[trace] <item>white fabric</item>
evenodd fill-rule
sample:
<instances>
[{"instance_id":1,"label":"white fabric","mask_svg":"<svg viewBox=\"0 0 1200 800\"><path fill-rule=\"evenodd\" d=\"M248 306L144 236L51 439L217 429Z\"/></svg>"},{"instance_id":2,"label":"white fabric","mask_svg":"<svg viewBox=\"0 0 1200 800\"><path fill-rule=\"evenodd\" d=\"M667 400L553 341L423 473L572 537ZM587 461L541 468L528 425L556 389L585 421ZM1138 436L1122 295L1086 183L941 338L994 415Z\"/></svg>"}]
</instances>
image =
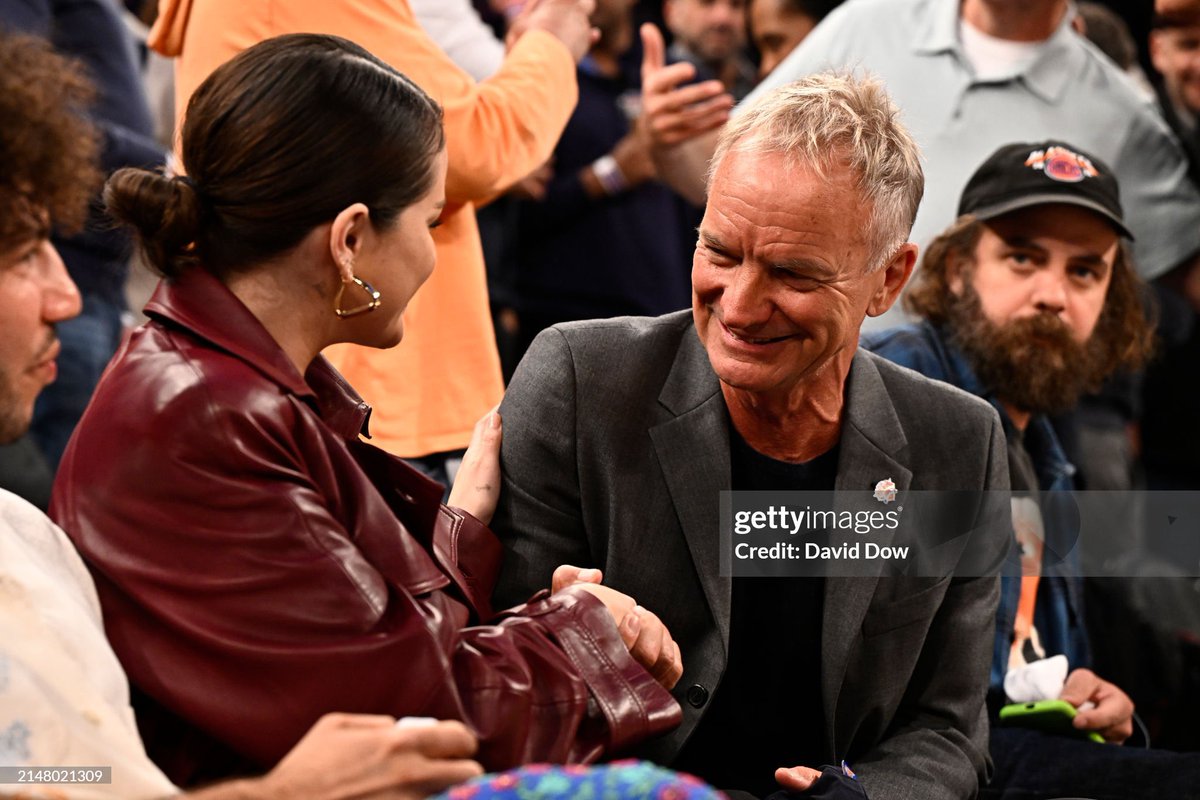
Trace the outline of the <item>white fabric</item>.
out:
<instances>
[{"instance_id":1,"label":"white fabric","mask_svg":"<svg viewBox=\"0 0 1200 800\"><path fill-rule=\"evenodd\" d=\"M468 0L410 0L409 4L420 25L430 37L455 63L478 81L486 79L498 70L505 56L505 45L495 37L493 30L483 22Z\"/></svg>"},{"instance_id":2,"label":"white fabric","mask_svg":"<svg viewBox=\"0 0 1200 800\"><path fill-rule=\"evenodd\" d=\"M1005 692L1011 703L1029 703L1059 698L1066 681L1069 667L1066 655L1057 655L1050 658L1028 663L1021 667L1009 670L1006 674L1004 682Z\"/></svg>"},{"instance_id":3,"label":"white fabric","mask_svg":"<svg viewBox=\"0 0 1200 800\"><path fill-rule=\"evenodd\" d=\"M976 79L983 81L1007 79L1020 74L1037 60L1044 46L1042 42L1020 42L993 37L980 31L960 18L959 27L959 36L963 51L974 70Z\"/></svg>"},{"instance_id":4,"label":"white fabric","mask_svg":"<svg viewBox=\"0 0 1200 800\"><path fill-rule=\"evenodd\" d=\"M127 679L104 635L95 588L85 566L62 531L31 504L0 489L0 764L11 766L112 766L112 784L56 786L44 795L50 797L144 800L175 795L178 791L145 755L130 706Z\"/></svg>"}]
</instances>

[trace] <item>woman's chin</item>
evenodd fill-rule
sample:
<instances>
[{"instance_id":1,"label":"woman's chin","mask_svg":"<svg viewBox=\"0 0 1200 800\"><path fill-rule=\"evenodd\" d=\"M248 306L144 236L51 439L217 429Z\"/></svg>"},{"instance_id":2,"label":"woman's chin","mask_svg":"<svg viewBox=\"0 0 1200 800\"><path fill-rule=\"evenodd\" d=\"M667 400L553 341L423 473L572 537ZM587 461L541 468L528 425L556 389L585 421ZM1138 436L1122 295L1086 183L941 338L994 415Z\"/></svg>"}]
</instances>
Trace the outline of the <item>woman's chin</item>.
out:
<instances>
[{"instance_id":1,"label":"woman's chin","mask_svg":"<svg viewBox=\"0 0 1200 800\"><path fill-rule=\"evenodd\" d=\"M389 349L398 346L403 339L404 331L403 324L401 322L382 336L380 342L372 345L379 349Z\"/></svg>"}]
</instances>

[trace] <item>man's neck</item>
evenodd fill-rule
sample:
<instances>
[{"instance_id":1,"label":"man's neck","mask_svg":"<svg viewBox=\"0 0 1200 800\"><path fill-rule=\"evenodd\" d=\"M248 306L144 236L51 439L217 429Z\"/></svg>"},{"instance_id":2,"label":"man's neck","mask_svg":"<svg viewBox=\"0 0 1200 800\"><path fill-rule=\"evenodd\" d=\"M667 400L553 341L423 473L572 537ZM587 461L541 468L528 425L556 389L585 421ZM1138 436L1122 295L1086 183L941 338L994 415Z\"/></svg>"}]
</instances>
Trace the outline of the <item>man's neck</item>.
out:
<instances>
[{"instance_id":1,"label":"man's neck","mask_svg":"<svg viewBox=\"0 0 1200 800\"><path fill-rule=\"evenodd\" d=\"M710 68L723 85L727 91L733 91L737 82L739 75L738 65L735 57L732 57L727 60L710 64Z\"/></svg>"},{"instance_id":2,"label":"man's neck","mask_svg":"<svg viewBox=\"0 0 1200 800\"><path fill-rule=\"evenodd\" d=\"M593 47L589 54L592 61L601 74L610 78L614 78L620 73L619 54L613 52L609 49L598 45Z\"/></svg>"},{"instance_id":3,"label":"man's neck","mask_svg":"<svg viewBox=\"0 0 1200 800\"><path fill-rule=\"evenodd\" d=\"M963 20L982 33L996 38L1024 42L1039 42L1050 38L1061 22L1068 6L1067 0L962 0L961 13Z\"/></svg>"},{"instance_id":4,"label":"man's neck","mask_svg":"<svg viewBox=\"0 0 1200 800\"><path fill-rule=\"evenodd\" d=\"M838 443L841 431L845 381L855 351L850 349L848 356L826 365L818 376L785 394L773 395L746 391L721 383L722 392L734 427L752 449L776 460L794 463L806 462L827 452Z\"/></svg>"},{"instance_id":5,"label":"man's neck","mask_svg":"<svg viewBox=\"0 0 1200 800\"><path fill-rule=\"evenodd\" d=\"M1197 126L1197 114L1187 106L1178 92L1168 85L1165 88L1166 101L1172 106L1172 110L1179 122L1184 128L1186 133L1194 132Z\"/></svg>"},{"instance_id":6,"label":"man's neck","mask_svg":"<svg viewBox=\"0 0 1200 800\"><path fill-rule=\"evenodd\" d=\"M1019 431L1024 432L1028 426L1032 416L1031 412L1021 409L1008 402L1001 399L1000 404L1009 418L1015 428Z\"/></svg>"}]
</instances>

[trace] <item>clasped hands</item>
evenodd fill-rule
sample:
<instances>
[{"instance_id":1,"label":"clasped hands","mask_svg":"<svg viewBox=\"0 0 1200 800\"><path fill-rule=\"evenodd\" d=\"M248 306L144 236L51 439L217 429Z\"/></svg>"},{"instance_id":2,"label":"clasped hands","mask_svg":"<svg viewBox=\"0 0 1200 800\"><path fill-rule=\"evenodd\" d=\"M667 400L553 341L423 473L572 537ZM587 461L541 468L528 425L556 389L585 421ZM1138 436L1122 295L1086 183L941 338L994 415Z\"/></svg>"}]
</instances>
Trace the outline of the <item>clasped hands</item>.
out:
<instances>
[{"instance_id":1,"label":"clasped hands","mask_svg":"<svg viewBox=\"0 0 1200 800\"><path fill-rule=\"evenodd\" d=\"M666 689L672 689L682 676L683 666L679 647L657 615L639 605L629 596L601 584L602 572L597 569L583 569L569 565L561 565L553 573L551 591L555 593L566 590L587 592L601 601L610 613L624 643L635 660L640 664Z\"/></svg>"}]
</instances>

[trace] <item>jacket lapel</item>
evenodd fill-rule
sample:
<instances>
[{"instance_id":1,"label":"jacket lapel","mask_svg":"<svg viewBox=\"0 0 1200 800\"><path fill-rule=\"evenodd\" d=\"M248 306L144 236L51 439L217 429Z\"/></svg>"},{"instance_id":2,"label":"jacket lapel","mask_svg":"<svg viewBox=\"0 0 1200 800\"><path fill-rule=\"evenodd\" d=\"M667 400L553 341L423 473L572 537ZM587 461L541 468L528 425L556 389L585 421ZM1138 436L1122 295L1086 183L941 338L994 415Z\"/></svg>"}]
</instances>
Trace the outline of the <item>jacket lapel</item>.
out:
<instances>
[{"instance_id":1,"label":"jacket lapel","mask_svg":"<svg viewBox=\"0 0 1200 800\"><path fill-rule=\"evenodd\" d=\"M872 359L865 351L859 350L852 363L846 386L845 419L841 435L838 474L835 487L839 492L872 490L878 481L887 478L893 480L898 491L905 492L911 487L912 473L904 463L908 460L907 442L884 383ZM850 654L861 633L861 626L878 581L877 577L830 577L826 579L822 635L822 695L825 712L827 740L838 755L848 743L834 740L837 705Z\"/></svg>"},{"instance_id":2,"label":"jacket lapel","mask_svg":"<svg viewBox=\"0 0 1200 800\"><path fill-rule=\"evenodd\" d=\"M660 402L674 417L652 428L650 434L679 522L710 609L727 651L732 585L729 578L720 576L717 566L720 562L718 526L720 492L730 489L729 431L724 400L706 354L690 325L685 331L673 365L659 397Z\"/></svg>"}]
</instances>

